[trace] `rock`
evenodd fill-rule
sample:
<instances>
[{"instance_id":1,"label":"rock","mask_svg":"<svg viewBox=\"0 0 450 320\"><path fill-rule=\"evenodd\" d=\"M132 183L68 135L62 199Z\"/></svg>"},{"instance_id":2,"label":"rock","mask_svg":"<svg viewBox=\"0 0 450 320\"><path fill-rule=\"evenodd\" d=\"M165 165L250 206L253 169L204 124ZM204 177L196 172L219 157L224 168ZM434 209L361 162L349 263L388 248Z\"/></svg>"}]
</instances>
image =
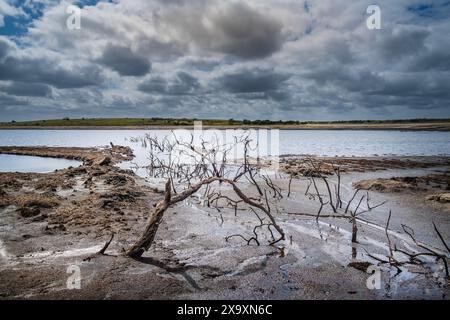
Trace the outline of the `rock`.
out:
<instances>
[{"instance_id":1,"label":"rock","mask_svg":"<svg viewBox=\"0 0 450 320\"><path fill-rule=\"evenodd\" d=\"M119 186L123 186L128 183L126 182L128 181L126 176L122 175L110 175L112 176L108 176L105 180L105 183L110 185Z\"/></svg>"},{"instance_id":2,"label":"rock","mask_svg":"<svg viewBox=\"0 0 450 320\"><path fill-rule=\"evenodd\" d=\"M166 192L164 190L160 190L157 188L152 188L152 190L151 188L152 192L159 194L163 194Z\"/></svg>"},{"instance_id":3,"label":"rock","mask_svg":"<svg viewBox=\"0 0 450 320\"><path fill-rule=\"evenodd\" d=\"M450 193L443 193L445 194L441 194L439 197L439 202L444 203L450 203Z\"/></svg>"},{"instance_id":4,"label":"rock","mask_svg":"<svg viewBox=\"0 0 450 320\"><path fill-rule=\"evenodd\" d=\"M95 160L93 163L95 165L102 166L106 166L110 164L111 164L112 160L111 157L107 156L100 158Z\"/></svg>"},{"instance_id":5,"label":"rock","mask_svg":"<svg viewBox=\"0 0 450 320\"><path fill-rule=\"evenodd\" d=\"M40 214L42 215L36 216L33 220L33 222L41 222L47 219L49 217L45 214Z\"/></svg>"},{"instance_id":6,"label":"rock","mask_svg":"<svg viewBox=\"0 0 450 320\"><path fill-rule=\"evenodd\" d=\"M87 171L86 167L76 167L78 168L74 168L68 171L67 174L68 175L72 176L77 175L86 174L87 172Z\"/></svg>"},{"instance_id":7,"label":"rock","mask_svg":"<svg viewBox=\"0 0 450 320\"><path fill-rule=\"evenodd\" d=\"M412 185L401 181L399 181L394 178L390 179L385 179L363 180L353 184L355 188L359 189L376 191L384 193L390 193L401 192L405 190L414 188L416 187Z\"/></svg>"},{"instance_id":8,"label":"rock","mask_svg":"<svg viewBox=\"0 0 450 320\"><path fill-rule=\"evenodd\" d=\"M27 218L34 217L40 214L40 209L36 207L22 207L17 210L20 214L22 217Z\"/></svg>"},{"instance_id":9,"label":"rock","mask_svg":"<svg viewBox=\"0 0 450 320\"><path fill-rule=\"evenodd\" d=\"M436 201L444 204L449 203L450 203L450 193L442 193L444 194L431 195L426 197L426 200L431 201Z\"/></svg>"},{"instance_id":10,"label":"rock","mask_svg":"<svg viewBox=\"0 0 450 320\"><path fill-rule=\"evenodd\" d=\"M113 200L109 199L102 201L102 203L101 208L104 209L109 209L114 208L114 206L115 204Z\"/></svg>"},{"instance_id":11,"label":"rock","mask_svg":"<svg viewBox=\"0 0 450 320\"><path fill-rule=\"evenodd\" d=\"M101 195L101 198L103 198L110 200L120 202L132 202L136 201L137 198L141 197L145 194L144 193L125 189L125 190L120 189L113 191L113 192Z\"/></svg>"},{"instance_id":12,"label":"rock","mask_svg":"<svg viewBox=\"0 0 450 320\"><path fill-rule=\"evenodd\" d=\"M134 158L133 150L130 147L122 146L111 145L111 152L117 157L115 158L120 158L123 160L130 160Z\"/></svg>"},{"instance_id":13,"label":"rock","mask_svg":"<svg viewBox=\"0 0 450 320\"><path fill-rule=\"evenodd\" d=\"M92 187L93 183L92 176L90 176L84 183L85 188L89 188Z\"/></svg>"},{"instance_id":14,"label":"rock","mask_svg":"<svg viewBox=\"0 0 450 320\"><path fill-rule=\"evenodd\" d=\"M367 272L367 269L373 264L369 262L352 262L348 264L348 267L352 267L358 270L365 272Z\"/></svg>"},{"instance_id":15,"label":"rock","mask_svg":"<svg viewBox=\"0 0 450 320\"><path fill-rule=\"evenodd\" d=\"M98 177L105 174L106 173L102 170L98 169L94 170L93 170L91 174L94 177Z\"/></svg>"},{"instance_id":16,"label":"rock","mask_svg":"<svg viewBox=\"0 0 450 320\"><path fill-rule=\"evenodd\" d=\"M402 182L413 185L417 185L418 183L418 178L416 177L404 177L402 178L393 178L394 180Z\"/></svg>"},{"instance_id":17,"label":"rock","mask_svg":"<svg viewBox=\"0 0 450 320\"><path fill-rule=\"evenodd\" d=\"M53 225L51 226L47 225L44 230L44 233L49 234L56 234L54 233L66 231L66 227L62 224L58 224L60 225Z\"/></svg>"}]
</instances>

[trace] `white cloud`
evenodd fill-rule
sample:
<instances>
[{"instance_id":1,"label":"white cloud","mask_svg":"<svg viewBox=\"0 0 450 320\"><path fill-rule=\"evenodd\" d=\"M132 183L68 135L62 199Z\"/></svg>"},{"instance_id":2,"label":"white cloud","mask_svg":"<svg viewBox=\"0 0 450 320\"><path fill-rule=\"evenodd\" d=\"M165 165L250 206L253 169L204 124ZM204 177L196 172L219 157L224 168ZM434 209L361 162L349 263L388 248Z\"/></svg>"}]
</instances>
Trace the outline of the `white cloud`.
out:
<instances>
[{"instance_id":1,"label":"white cloud","mask_svg":"<svg viewBox=\"0 0 450 320\"><path fill-rule=\"evenodd\" d=\"M3 27L4 25L4 17L7 16L17 16L23 14L23 12L21 9L17 8L9 3L9 1L5 0L0 0L0 27Z\"/></svg>"}]
</instances>

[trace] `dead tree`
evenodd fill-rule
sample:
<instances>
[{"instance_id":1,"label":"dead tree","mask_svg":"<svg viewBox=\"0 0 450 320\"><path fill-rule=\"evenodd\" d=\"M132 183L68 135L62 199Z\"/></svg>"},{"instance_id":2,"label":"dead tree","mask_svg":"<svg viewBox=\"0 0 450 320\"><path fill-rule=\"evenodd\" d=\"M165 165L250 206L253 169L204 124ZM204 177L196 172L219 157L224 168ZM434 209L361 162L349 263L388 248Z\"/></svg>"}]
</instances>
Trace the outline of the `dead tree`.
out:
<instances>
[{"instance_id":1,"label":"dead tree","mask_svg":"<svg viewBox=\"0 0 450 320\"><path fill-rule=\"evenodd\" d=\"M331 183L324 174L322 168L322 164L316 159L309 158L307 161L314 170L308 172L308 182L305 194L312 200L318 200L320 205L316 214L302 213L289 213L291 214L309 217L315 217L317 221L321 218L344 219L349 221L352 225L352 243L357 243L358 226L358 222L368 222L359 218L363 214L369 212L387 203L383 202L372 206L370 199L370 195L368 191L361 195L364 190L360 189L356 189L353 194L347 202L346 208L342 210L344 201L341 197L340 191L341 187L340 169L331 164L333 171L337 178L334 196L330 191L330 187ZM400 267L409 264L424 264L421 258L426 257L434 258L438 262L442 262L444 267L445 272L447 279L450 275L448 261L448 256L450 249L436 225L433 223L435 231L441 242L445 248L447 254L442 252L418 241L415 236L414 230L406 225L402 225L403 232L409 236L413 244L417 247L416 251L412 252L408 250L398 248L393 242L391 238L390 221L391 223L392 212L389 212L387 222L384 228L389 252L386 260L373 255L365 249L366 253L373 259L383 264L387 264L397 269L397 273L403 272ZM316 179L324 181L327 192L326 194L321 194ZM395 253L400 253L409 258L401 260L396 257ZM323 214L323 209L328 206L330 207L330 214ZM361 206L365 201L366 209L361 209ZM357 205L352 208L353 203ZM336 205L332 205L335 200Z\"/></svg>"},{"instance_id":2,"label":"dead tree","mask_svg":"<svg viewBox=\"0 0 450 320\"><path fill-rule=\"evenodd\" d=\"M307 213L289 213L295 215L315 217L317 222L321 218L325 218L344 219L349 221L352 225L352 243L357 243L358 225L358 217L362 214L370 211L384 204L384 202L373 206L370 203L369 194L363 195L359 199L358 196L361 190L357 189L347 203L344 211L343 207L344 201L341 195L341 169L333 164L329 165L331 168L329 172L325 169L322 162L312 158L307 158L305 163L311 168L305 172L307 172L308 185L305 193L310 199L319 201L320 207L315 215ZM325 173L332 174L334 173L338 180L334 185L334 194L332 191L332 185ZM323 182L327 193L321 194L317 179ZM367 209L361 210L361 204L366 200ZM323 214L324 208L330 208L331 214ZM352 208L353 203L356 203L356 207Z\"/></svg>"},{"instance_id":3,"label":"dead tree","mask_svg":"<svg viewBox=\"0 0 450 320\"><path fill-rule=\"evenodd\" d=\"M141 140L142 144L150 149L148 172L153 177L165 179L164 199L157 203L148 218L143 233L129 249L126 253L130 257L139 258L152 246L160 224L167 210L189 198L197 196L203 199L200 203L219 212L223 223L223 210L229 209L237 216L239 210L250 210L258 220L249 235L241 234L232 234L225 238L226 242L234 238L243 240L247 245L262 245L261 232L267 233L268 245L274 245L286 239L285 233L274 217L279 213L278 205L284 198L284 191L267 175L262 174L260 160L250 158L251 141L248 136L236 137L233 145L221 144L217 141L205 141L195 142L192 135L189 141L182 141L175 136L158 139L147 136ZM352 234L351 243L358 243L358 226L366 221L359 216L381 206L386 202L372 205L368 191L357 189L346 202L341 193L341 171L339 167L327 164L328 169L318 160L310 158L305 161L309 164L310 169L306 171L307 187L305 195L311 199L320 202L317 214L295 212L291 214L314 218L318 221L323 218L344 219L351 223ZM403 230L422 251L410 252L396 247L390 237L391 212L384 229L389 249L387 261L367 253L375 260L395 267L401 272L400 266L409 263L419 264L421 257L433 257L443 262L448 277L448 267L447 256L417 241L412 230L404 225ZM229 158L233 153L233 147L239 144L243 146L243 155L238 162L233 163ZM396 251L407 256L409 260L399 261L395 256ZM447 251L450 251L439 230L435 227L436 232ZM291 190L293 179L292 175L288 182L287 198L291 197ZM333 182L327 177L333 173L337 178L337 182ZM324 184L322 193L320 183ZM241 187L245 182L246 188ZM283 248L279 248L283 255ZM224 186L228 187L224 192Z\"/></svg>"},{"instance_id":4,"label":"dead tree","mask_svg":"<svg viewBox=\"0 0 450 320\"><path fill-rule=\"evenodd\" d=\"M150 164L147 169L152 176L166 179L164 199L157 203L153 211L148 218L145 229L142 235L127 252L128 257L140 258L152 245L159 226L166 211L170 208L194 195L204 189L204 193L208 206L214 205L219 211L219 200L223 206L234 210L236 215L238 206L247 205L255 214L261 223L255 227L254 231L266 227L271 237L270 245L274 245L285 239L285 234L282 228L277 224L270 205L269 195L276 199L282 198L281 189L276 186L269 177L260 174L260 166L249 158L249 148L251 141L247 136L236 138L235 144L231 145L221 144L217 141L210 141L202 140L195 144L193 135L187 142L174 135L161 140L148 136L142 140L142 144L150 148ZM229 157L233 149L238 144L242 144L244 152L243 157L237 164L229 165ZM216 184L229 186L234 196L233 198L216 191L211 187ZM248 195L238 185L245 178L254 188L255 196ZM268 223L255 211L258 210L268 218ZM251 242L260 243L256 234ZM275 230L277 236L273 235Z\"/></svg>"}]
</instances>

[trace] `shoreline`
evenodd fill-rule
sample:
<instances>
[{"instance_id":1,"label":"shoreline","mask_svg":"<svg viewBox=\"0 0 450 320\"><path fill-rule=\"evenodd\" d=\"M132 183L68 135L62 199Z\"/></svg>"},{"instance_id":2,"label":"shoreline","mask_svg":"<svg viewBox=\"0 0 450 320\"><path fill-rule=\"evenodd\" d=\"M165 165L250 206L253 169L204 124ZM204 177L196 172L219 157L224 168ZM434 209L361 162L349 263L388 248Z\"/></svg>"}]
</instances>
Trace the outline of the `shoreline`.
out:
<instances>
[{"instance_id":1,"label":"shoreline","mask_svg":"<svg viewBox=\"0 0 450 320\"><path fill-rule=\"evenodd\" d=\"M427 131L450 132L450 123L444 122L440 123L426 123L378 124L326 124L322 125L318 124L310 125L230 125L223 126L204 125L202 129L216 129L220 130L233 129L268 129L291 130L303 130L307 131L326 130L333 130L340 131L344 130L361 131ZM0 130L162 130L191 129L194 127L192 126L181 125L177 126L161 125L139 126L58 126L21 126L0 126Z\"/></svg>"}]
</instances>

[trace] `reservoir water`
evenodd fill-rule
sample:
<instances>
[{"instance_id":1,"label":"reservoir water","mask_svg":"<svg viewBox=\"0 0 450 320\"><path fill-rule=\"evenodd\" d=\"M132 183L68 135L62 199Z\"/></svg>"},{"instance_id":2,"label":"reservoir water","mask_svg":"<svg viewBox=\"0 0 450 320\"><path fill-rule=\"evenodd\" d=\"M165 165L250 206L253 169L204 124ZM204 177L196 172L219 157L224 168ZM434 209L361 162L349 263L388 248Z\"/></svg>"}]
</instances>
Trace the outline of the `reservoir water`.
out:
<instances>
[{"instance_id":1,"label":"reservoir water","mask_svg":"<svg viewBox=\"0 0 450 320\"><path fill-rule=\"evenodd\" d=\"M279 144L280 154L304 154L322 156L354 156L358 157L371 156L419 156L450 155L450 132L358 131L344 130L340 131L330 130L316 130L312 131L300 130L281 130L279 134ZM136 157L135 162L140 164L145 163L148 151L142 148L139 143L130 142L130 138L143 136L148 133L154 136L163 137L171 134L171 130L0 130L0 146L43 146L90 147L105 146L112 142L119 145L128 145L134 149ZM44 159L32 157L8 157L1 154L0 159L1 171L22 171L20 168L37 172L49 171L72 165L65 160L57 159Z\"/></svg>"}]
</instances>

